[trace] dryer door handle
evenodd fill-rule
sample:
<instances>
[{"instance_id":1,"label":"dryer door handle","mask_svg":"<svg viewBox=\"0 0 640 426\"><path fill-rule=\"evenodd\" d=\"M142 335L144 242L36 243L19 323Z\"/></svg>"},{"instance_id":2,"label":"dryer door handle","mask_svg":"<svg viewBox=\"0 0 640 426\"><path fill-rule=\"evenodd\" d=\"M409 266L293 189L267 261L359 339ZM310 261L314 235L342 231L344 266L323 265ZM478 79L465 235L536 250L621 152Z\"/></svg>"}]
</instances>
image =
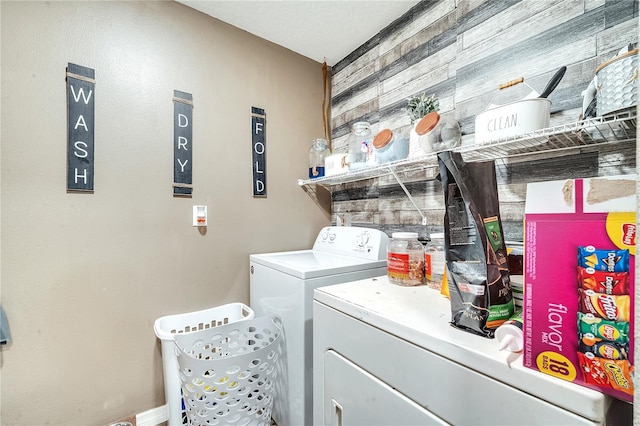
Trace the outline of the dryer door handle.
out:
<instances>
[{"instance_id":1,"label":"dryer door handle","mask_svg":"<svg viewBox=\"0 0 640 426\"><path fill-rule=\"evenodd\" d=\"M334 422L331 423L335 425L336 426L342 426L343 410L342 406L334 399L332 397L331 401L334 408L333 413L333 418Z\"/></svg>"}]
</instances>

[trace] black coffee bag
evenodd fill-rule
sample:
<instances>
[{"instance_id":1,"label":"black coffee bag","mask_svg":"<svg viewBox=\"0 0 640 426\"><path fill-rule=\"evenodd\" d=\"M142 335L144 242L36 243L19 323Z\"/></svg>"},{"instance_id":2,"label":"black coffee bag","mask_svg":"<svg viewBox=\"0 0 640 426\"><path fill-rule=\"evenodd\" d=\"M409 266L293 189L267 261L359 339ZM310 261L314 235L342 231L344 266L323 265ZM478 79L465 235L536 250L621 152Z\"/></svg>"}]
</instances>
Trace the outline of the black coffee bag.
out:
<instances>
[{"instance_id":1,"label":"black coffee bag","mask_svg":"<svg viewBox=\"0 0 640 426\"><path fill-rule=\"evenodd\" d=\"M512 297L506 249L500 217L494 161L486 162L465 163L460 153L447 151L438 154L438 158L445 202L444 228L445 232L445 251L448 271L447 273L452 313L451 325L492 339L496 328L509 318L514 312L514 302Z\"/></svg>"}]
</instances>

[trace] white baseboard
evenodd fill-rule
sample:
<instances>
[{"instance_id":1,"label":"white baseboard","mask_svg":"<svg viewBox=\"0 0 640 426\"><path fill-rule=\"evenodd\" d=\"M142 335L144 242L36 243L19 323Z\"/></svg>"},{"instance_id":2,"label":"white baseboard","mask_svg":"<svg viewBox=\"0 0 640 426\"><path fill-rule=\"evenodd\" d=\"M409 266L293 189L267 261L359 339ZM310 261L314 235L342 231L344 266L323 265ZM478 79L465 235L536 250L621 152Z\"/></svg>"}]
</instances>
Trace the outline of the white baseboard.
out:
<instances>
[{"instance_id":1,"label":"white baseboard","mask_svg":"<svg viewBox=\"0 0 640 426\"><path fill-rule=\"evenodd\" d=\"M168 421L168 414L167 405L162 405L164 406L157 407L138 414L136 416L136 426L155 426Z\"/></svg>"}]
</instances>

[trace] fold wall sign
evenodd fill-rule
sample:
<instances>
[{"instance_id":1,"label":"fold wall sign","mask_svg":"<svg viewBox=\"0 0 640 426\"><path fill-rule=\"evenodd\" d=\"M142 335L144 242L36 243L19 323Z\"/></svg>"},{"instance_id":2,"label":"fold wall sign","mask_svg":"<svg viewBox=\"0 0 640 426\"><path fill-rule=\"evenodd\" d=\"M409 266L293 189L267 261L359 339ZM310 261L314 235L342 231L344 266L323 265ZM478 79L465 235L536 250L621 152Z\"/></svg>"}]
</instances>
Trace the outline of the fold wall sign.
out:
<instances>
[{"instance_id":1,"label":"fold wall sign","mask_svg":"<svg viewBox=\"0 0 640 426\"><path fill-rule=\"evenodd\" d=\"M192 177L192 170L193 154L192 149L193 143L192 139L193 131L193 126L192 122L193 114L193 98L191 94L174 90L173 103L174 101L174 139L173 143L174 151L174 165L173 196L191 197L193 192Z\"/></svg>"},{"instance_id":2,"label":"fold wall sign","mask_svg":"<svg viewBox=\"0 0 640 426\"><path fill-rule=\"evenodd\" d=\"M252 107L251 112L252 138L252 152L253 194L254 198L267 198L266 177L266 115L264 109Z\"/></svg>"},{"instance_id":3,"label":"fold wall sign","mask_svg":"<svg viewBox=\"0 0 640 426\"><path fill-rule=\"evenodd\" d=\"M68 142L67 147L67 191L94 192L94 146L95 124L95 73L94 69L84 67L76 64L68 63L66 75L67 87Z\"/></svg>"}]
</instances>

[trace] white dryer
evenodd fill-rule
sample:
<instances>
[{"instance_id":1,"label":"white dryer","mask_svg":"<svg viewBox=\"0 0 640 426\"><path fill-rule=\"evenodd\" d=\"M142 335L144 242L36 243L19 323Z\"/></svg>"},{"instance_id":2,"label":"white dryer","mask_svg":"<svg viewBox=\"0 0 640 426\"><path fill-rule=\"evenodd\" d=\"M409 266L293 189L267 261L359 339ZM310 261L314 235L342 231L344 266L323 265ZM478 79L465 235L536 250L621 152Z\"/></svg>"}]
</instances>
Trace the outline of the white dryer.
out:
<instances>
[{"instance_id":1,"label":"white dryer","mask_svg":"<svg viewBox=\"0 0 640 426\"><path fill-rule=\"evenodd\" d=\"M314 288L377 276L386 275L388 235L378 230L358 227L324 227L318 235L312 249L304 250L250 255L250 305L257 317L272 313L280 314L283 319L287 353L288 394L284 398L284 408L279 404L275 404L272 416L278 426L300 426L312 424L313 335L312 306Z\"/></svg>"},{"instance_id":2,"label":"white dryer","mask_svg":"<svg viewBox=\"0 0 640 426\"><path fill-rule=\"evenodd\" d=\"M523 367L521 354L499 351L498 342L457 329L450 325L450 302L436 290L424 286L402 287L392 284L385 276L320 288L314 291L314 425L373 426L404 425L516 425L631 425L632 405L611 398L599 392Z\"/></svg>"}]
</instances>

